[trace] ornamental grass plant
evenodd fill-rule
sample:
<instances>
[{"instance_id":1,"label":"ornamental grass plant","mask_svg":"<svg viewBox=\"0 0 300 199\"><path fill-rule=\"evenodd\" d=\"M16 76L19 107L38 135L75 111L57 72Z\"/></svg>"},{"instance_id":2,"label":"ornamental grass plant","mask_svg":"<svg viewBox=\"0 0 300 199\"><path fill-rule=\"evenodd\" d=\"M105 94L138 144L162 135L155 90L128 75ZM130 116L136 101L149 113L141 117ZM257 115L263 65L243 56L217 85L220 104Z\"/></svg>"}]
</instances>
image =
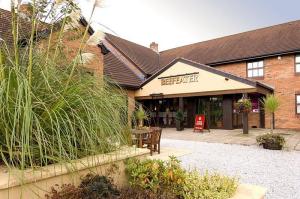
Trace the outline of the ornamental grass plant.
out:
<instances>
[{"instance_id":1,"label":"ornamental grass plant","mask_svg":"<svg viewBox=\"0 0 300 199\"><path fill-rule=\"evenodd\" d=\"M82 157L109 152L126 143L128 139L123 132L127 124L127 105L126 98L122 90L106 78L91 75L87 73L80 58L85 48L88 35L89 24L83 28L78 39L80 44L73 57L65 59L71 57L61 48L65 46L62 42L66 31L74 31L73 26L78 19L72 20L73 13L78 12L78 8L73 1L55 1L33 0L31 4L31 16L27 16L26 26L30 29L25 41L20 46L20 26L24 25L22 16L19 10L20 5L12 3L11 11L12 17L12 23L13 44L9 44L2 40L0 51L0 162L11 168L33 168L54 163L65 163ZM40 26L49 33L43 40L47 45L41 48L38 34ZM51 42L56 33L56 43ZM93 4L93 12L98 4Z\"/></svg>"}]
</instances>

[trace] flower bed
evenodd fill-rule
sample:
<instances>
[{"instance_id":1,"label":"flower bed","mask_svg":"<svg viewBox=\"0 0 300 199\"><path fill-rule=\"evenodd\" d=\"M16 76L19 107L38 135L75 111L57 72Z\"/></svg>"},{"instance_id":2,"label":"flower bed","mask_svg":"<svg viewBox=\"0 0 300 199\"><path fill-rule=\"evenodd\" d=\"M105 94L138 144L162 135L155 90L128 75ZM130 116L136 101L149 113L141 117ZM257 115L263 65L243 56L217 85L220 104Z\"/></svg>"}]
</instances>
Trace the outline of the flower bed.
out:
<instances>
[{"instance_id":1,"label":"flower bed","mask_svg":"<svg viewBox=\"0 0 300 199\"><path fill-rule=\"evenodd\" d=\"M129 186L118 188L111 177L88 174L77 187L71 184L67 184L53 188L50 194L47 195L47 199L105 199L164 199L228 199L263 199L265 193L265 189L251 185L239 185L235 179L217 174L210 174L206 173L201 175L196 171L187 171L181 168L177 159L172 158L168 161L154 160L147 160L129 159L126 163L126 169L129 182Z\"/></svg>"},{"instance_id":2,"label":"flower bed","mask_svg":"<svg viewBox=\"0 0 300 199\"><path fill-rule=\"evenodd\" d=\"M124 166L124 160L131 157L142 158L146 157L149 153L149 151L145 149L138 149L130 147L123 147L120 151L83 158L66 164L56 164L50 165L36 169L28 169L23 171L14 169L12 170L7 170L10 168L0 168L0 198L3 199L37 199L44 198L45 194L48 194L55 185L70 184L77 185L81 182L81 178L85 176L89 173L104 175L113 174L111 176L118 187L124 187L127 183ZM113 168L115 172L111 172Z\"/></svg>"}]
</instances>

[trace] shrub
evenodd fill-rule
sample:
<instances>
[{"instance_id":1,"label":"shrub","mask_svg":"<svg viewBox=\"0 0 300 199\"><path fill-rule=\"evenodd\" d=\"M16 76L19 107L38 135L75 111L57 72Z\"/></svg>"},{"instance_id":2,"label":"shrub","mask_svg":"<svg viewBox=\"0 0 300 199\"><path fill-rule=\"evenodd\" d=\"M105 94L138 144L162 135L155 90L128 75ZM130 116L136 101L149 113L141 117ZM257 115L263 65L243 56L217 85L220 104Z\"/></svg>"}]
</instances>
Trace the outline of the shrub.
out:
<instances>
[{"instance_id":1,"label":"shrub","mask_svg":"<svg viewBox=\"0 0 300 199\"><path fill-rule=\"evenodd\" d=\"M166 192L174 194L179 195L183 185L185 177L185 172L180 166L179 162L175 157L171 157L169 161L164 162L160 160L146 160L142 161L137 159L129 159L126 165L126 169L128 176L130 185L133 187L138 189L149 190L155 193L161 193Z\"/></svg>"},{"instance_id":2,"label":"shrub","mask_svg":"<svg viewBox=\"0 0 300 199\"><path fill-rule=\"evenodd\" d=\"M170 193L162 192L164 193L157 192L159 193L155 193L150 190L144 189L131 188L133 187L126 189L122 189L120 195L117 199L177 199L179 198L175 195Z\"/></svg>"},{"instance_id":3,"label":"shrub","mask_svg":"<svg viewBox=\"0 0 300 199\"><path fill-rule=\"evenodd\" d=\"M57 186L56 188L52 187L52 189L50 193L46 195L46 199L115 199L119 198L120 193L110 179L105 176L102 176L89 174L83 178L81 183L77 188L73 185L69 184L64 184L60 187Z\"/></svg>"},{"instance_id":4,"label":"shrub","mask_svg":"<svg viewBox=\"0 0 300 199\"><path fill-rule=\"evenodd\" d=\"M126 171L128 175L129 184L133 187L140 189L147 190L149 190L155 193L161 188L161 181L162 175L165 171L165 169L163 161L159 160L146 160L142 161L138 159L128 159L126 163Z\"/></svg>"},{"instance_id":5,"label":"shrub","mask_svg":"<svg viewBox=\"0 0 300 199\"><path fill-rule=\"evenodd\" d=\"M59 187L57 184L56 188L52 186L50 193L45 195L46 199L80 199L80 191L82 191L73 185L69 184L63 184L63 185Z\"/></svg>"},{"instance_id":6,"label":"shrub","mask_svg":"<svg viewBox=\"0 0 300 199\"><path fill-rule=\"evenodd\" d=\"M236 179L216 174L211 175L205 172L205 175L201 175L196 171L192 171L190 172L185 170L180 167L180 162L172 156L169 161L164 162L160 160L145 160L143 161L135 159L128 159L126 168L130 184L135 191L141 190L142 193L146 191L155 195L164 195L177 196L178 198L193 199L225 199L231 197L235 192L237 187L237 183Z\"/></svg>"},{"instance_id":7,"label":"shrub","mask_svg":"<svg viewBox=\"0 0 300 199\"><path fill-rule=\"evenodd\" d=\"M112 183L111 184L112 180L104 176L94 175L88 174L82 181L79 187L80 189L81 187L81 198L88 199L93 199L112 198L118 196L119 196L120 193Z\"/></svg>"},{"instance_id":8,"label":"shrub","mask_svg":"<svg viewBox=\"0 0 300 199\"><path fill-rule=\"evenodd\" d=\"M192 171L187 174L185 182L183 189L183 197L186 199L226 199L232 197L236 191L237 187L237 182L235 179L224 176L222 176L218 174L214 174L210 175L211 174L206 173L202 176L196 171Z\"/></svg>"},{"instance_id":9,"label":"shrub","mask_svg":"<svg viewBox=\"0 0 300 199\"><path fill-rule=\"evenodd\" d=\"M176 112L175 119L180 122L184 121L184 113L183 112L179 110L179 111Z\"/></svg>"},{"instance_id":10,"label":"shrub","mask_svg":"<svg viewBox=\"0 0 300 199\"><path fill-rule=\"evenodd\" d=\"M263 145L264 148L268 149L281 150L286 142L284 137L282 135L278 134L266 133L268 134L261 135L256 137L257 142L259 145Z\"/></svg>"}]
</instances>

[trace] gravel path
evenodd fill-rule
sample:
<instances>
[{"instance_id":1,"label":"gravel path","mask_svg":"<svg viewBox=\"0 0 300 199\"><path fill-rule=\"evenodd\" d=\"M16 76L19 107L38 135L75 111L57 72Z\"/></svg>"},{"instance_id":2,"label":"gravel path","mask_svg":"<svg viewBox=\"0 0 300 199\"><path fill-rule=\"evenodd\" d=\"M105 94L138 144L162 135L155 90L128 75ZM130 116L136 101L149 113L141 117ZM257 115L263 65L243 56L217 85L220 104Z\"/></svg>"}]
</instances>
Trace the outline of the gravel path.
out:
<instances>
[{"instance_id":1,"label":"gravel path","mask_svg":"<svg viewBox=\"0 0 300 199\"><path fill-rule=\"evenodd\" d=\"M227 144L211 143L165 139L162 139L162 147L173 147L191 150L191 153L183 156L179 158L185 168L196 168L202 171L215 171L226 175L238 177L241 183L247 183L259 185L266 187L268 190L266 199L300 199L300 152L292 151L276 151L266 150L253 146L231 145Z\"/></svg>"}]
</instances>

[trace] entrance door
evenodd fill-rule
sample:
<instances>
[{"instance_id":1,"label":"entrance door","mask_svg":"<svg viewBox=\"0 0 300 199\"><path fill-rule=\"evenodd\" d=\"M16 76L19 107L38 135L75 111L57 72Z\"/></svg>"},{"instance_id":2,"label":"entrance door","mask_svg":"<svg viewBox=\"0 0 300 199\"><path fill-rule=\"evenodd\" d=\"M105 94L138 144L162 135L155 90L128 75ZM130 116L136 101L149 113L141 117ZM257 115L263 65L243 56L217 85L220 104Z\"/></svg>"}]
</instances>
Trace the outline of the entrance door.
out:
<instances>
[{"instance_id":1,"label":"entrance door","mask_svg":"<svg viewBox=\"0 0 300 199\"><path fill-rule=\"evenodd\" d=\"M210 124L211 128L223 128L223 104L222 106L223 98L221 97L210 97Z\"/></svg>"},{"instance_id":2,"label":"entrance door","mask_svg":"<svg viewBox=\"0 0 300 199\"><path fill-rule=\"evenodd\" d=\"M223 108L222 104L223 100L222 96L218 96L214 97L204 97L198 98L197 105L196 113L199 114L204 114L206 118L209 128L223 128Z\"/></svg>"}]
</instances>

